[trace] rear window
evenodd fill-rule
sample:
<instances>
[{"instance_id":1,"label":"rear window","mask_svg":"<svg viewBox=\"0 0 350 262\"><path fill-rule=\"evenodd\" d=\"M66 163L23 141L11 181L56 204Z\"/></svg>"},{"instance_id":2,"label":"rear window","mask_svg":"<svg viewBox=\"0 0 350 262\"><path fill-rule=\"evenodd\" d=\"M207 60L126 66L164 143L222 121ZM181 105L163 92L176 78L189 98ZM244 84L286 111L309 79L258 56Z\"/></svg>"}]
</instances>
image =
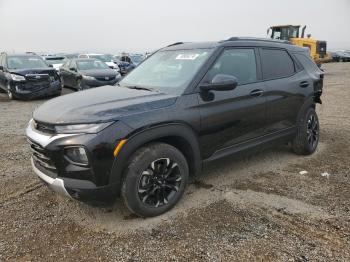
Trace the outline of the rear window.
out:
<instances>
[{"instance_id":1,"label":"rear window","mask_svg":"<svg viewBox=\"0 0 350 262\"><path fill-rule=\"evenodd\" d=\"M284 50L274 49L261 49L262 69L264 79L274 79L288 77L294 74L295 70L294 63L292 59L288 53Z\"/></svg>"}]
</instances>

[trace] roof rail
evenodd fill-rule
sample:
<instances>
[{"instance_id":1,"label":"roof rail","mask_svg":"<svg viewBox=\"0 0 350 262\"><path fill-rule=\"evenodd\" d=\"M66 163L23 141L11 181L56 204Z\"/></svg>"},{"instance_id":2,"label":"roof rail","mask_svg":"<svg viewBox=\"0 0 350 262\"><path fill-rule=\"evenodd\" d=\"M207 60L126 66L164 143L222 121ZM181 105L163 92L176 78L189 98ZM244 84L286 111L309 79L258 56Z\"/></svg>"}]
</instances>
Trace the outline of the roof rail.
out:
<instances>
[{"instance_id":1,"label":"roof rail","mask_svg":"<svg viewBox=\"0 0 350 262\"><path fill-rule=\"evenodd\" d=\"M167 46L168 47L169 47L177 45L184 44L184 42L176 42Z\"/></svg>"},{"instance_id":2,"label":"roof rail","mask_svg":"<svg viewBox=\"0 0 350 262\"><path fill-rule=\"evenodd\" d=\"M221 41L221 42L234 41L256 41L267 42L282 43L287 44L291 44L291 42L286 40L281 40L265 38L246 37L245 37L232 37L226 40Z\"/></svg>"}]
</instances>

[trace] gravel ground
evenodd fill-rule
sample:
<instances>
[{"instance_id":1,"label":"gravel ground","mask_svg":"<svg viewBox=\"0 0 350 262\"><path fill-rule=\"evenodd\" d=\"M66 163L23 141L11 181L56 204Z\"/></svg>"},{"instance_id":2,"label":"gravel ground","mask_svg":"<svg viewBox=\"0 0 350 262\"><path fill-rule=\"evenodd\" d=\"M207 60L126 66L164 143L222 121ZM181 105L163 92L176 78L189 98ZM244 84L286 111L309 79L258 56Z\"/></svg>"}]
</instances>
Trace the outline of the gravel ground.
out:
<instances>
[{"instance_id":1,"label":"gravel ground","mask_svg":"<svg viewBox=\"0 0 350 262\"><path fill-rule=\"evenodd\" d=\"M112 207L105 208L93 207L58 196L42 185L30 168L29 153L24 134L24 130L33 110L46 100L23 102L16 101L10 102L0 93L0 133L1 137L0 154L1 159L0 166L0 261L61 261L80 260L95 261L99 260L132 261L237 261L247 260L270 261L350 261L350 119L350 63L324 64L326 75L323 99L323 105L317 107L321 125L321 136L318 151L310 157L295 156L287 146L260 151L252 155L230 157L208 165L199 180L189 186L183 199L173 210L156 218L142 219L129 214L119 201ZM305 170L306 174L298 173Z\"/></svg>"}]
</instances>

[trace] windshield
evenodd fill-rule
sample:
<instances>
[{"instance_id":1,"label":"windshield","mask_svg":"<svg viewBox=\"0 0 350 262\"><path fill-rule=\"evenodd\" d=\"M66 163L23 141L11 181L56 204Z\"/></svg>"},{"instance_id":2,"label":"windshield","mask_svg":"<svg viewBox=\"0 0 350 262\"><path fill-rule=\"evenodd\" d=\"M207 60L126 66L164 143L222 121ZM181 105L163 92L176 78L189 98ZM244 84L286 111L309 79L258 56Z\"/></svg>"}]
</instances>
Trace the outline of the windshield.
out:
<instances>
[{"instance_id":1,"label":"windshield","mask_svg":"<svg viewBox=\"0 0 350 262\"><path fill-rule=\"evenodd\" d=\"M150 57L139 66L127 75L120 83L121 86L132 87L144 87L171 94L181 94L207 59L211 53L211 49L195 49L191 50L160 51Z\"/></svg>"},{"instance_id":2,"label":"windshield","mask_svg":"<svg viewBox=\"0 0 350 262\"><path fill-rule=\"evenodd\" d=\"M102 61L103 62L110 62L114 60L114 59L113 55L89 55L90 58L94 58Z\"/></svg>"},{"instance_id":3,"label":"windshield","mask_svg":"<svg viewBox=\"0 0 350 262\"><path fill-rule=\"evenodd\" d=\"M48 68L48 66L44 61L43 59L37 56L12 56L7 58L7 65L9 69L23 69L42 68Z\"/></svg>"},{"instance_id":4,"label":"windshield","mask_svg":"<svg viewBox=\"0 0 350 262\"><path fill-rule=\"evenodd\" d=\"M98 60L86 60L82 61L77 61L77 67L79 70L83 70L100 69L109 69L109 68L105 63Z\"/></svg>"}]
</instances>

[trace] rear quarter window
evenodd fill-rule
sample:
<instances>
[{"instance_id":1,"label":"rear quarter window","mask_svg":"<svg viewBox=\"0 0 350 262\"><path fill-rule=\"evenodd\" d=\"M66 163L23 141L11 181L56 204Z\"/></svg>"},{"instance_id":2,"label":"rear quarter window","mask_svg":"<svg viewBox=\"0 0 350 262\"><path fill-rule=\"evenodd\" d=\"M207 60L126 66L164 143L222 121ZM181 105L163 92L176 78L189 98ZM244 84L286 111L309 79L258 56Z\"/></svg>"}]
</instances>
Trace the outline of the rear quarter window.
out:
<instances>
[{"instance_id":1,"label":"rear quarter window","mask_svg":"<svg viewBox=\"0 0 350 262\"><path fill-rule=\"evenodd\" d=\"M268 80L269 79L275 79L287 77L292 76L295 72L295 67L294 62L290 56L285 50L275 49L261 49L260 52L262 63L262 70L264 79Z\"/></svg>"},{"instance_id":2,"label":"rear quarter window","mask_svg":"<svg viewBox=\"0 0 350 262\"><path fill-rule=\"evenodd\" d=\"M307 55L299 53L295 53L294 55L307 71L316 72L320 72L320 70L319 68L313 60Z\"/></svg>"}]
</instances>

